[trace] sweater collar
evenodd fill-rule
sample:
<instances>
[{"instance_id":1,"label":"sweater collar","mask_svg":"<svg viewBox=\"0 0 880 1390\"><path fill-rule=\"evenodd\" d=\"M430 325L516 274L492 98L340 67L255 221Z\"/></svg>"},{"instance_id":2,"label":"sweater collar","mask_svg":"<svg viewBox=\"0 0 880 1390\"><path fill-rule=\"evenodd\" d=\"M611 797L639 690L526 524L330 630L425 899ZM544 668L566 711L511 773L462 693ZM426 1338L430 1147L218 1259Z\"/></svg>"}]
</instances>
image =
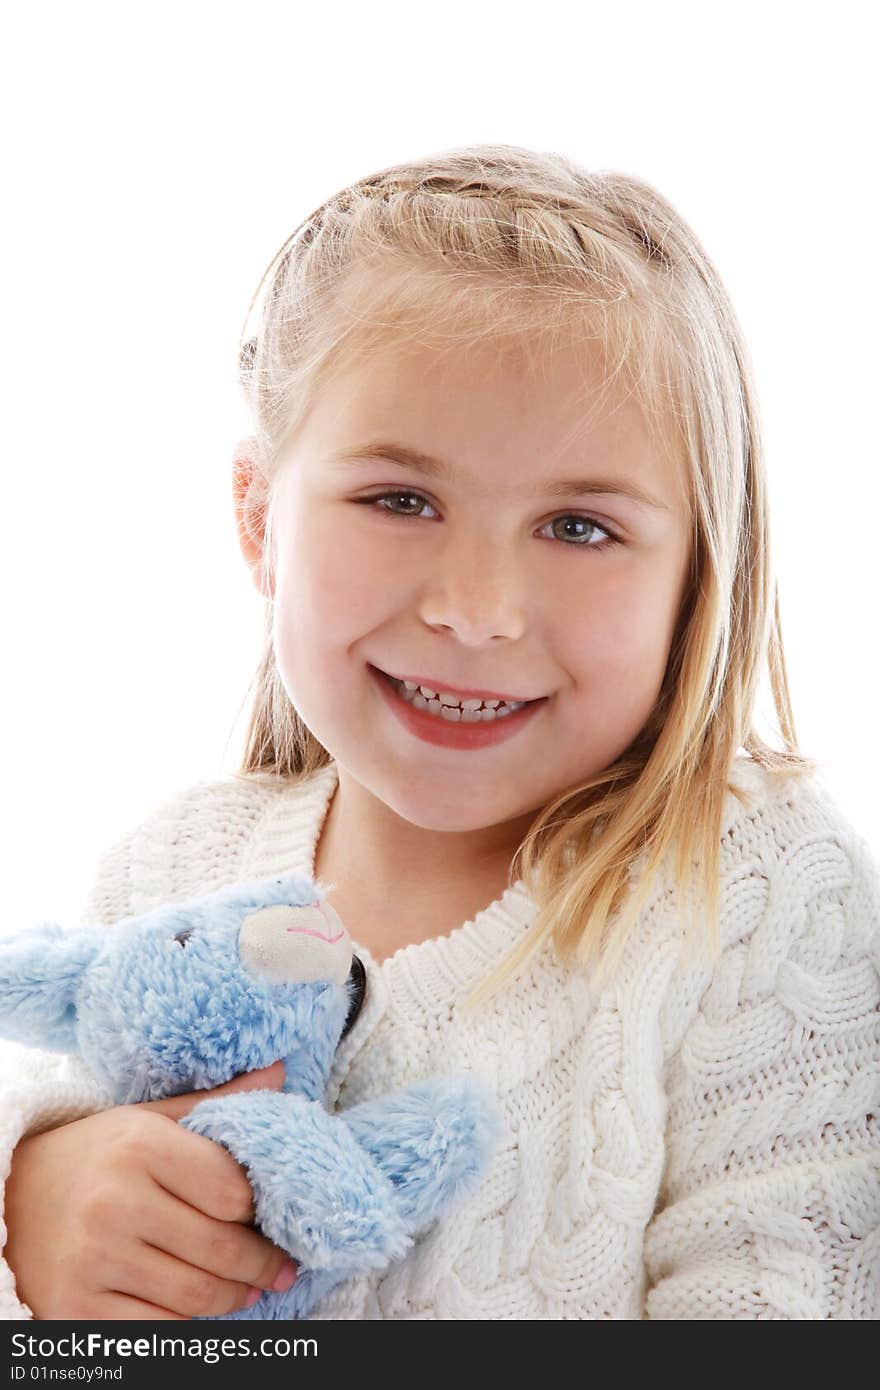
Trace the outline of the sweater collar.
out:
<instances>
[{"instance_id":1,"label":"sweater collar","mask_svg":"<svg viewBox=\"0 0 880 1390\"><path fill-rule=\"evenodd\" d=\"M419 980L430 980L430 991L447 1004L470 989L522 935L536 914L536 906L521 878L473 918L444 935L402 947L379 966L352 933L358 953L368 970L368 987L380 974L387 987L406 979L420 991ZM314 877L315 853L330 802L338 784L338 769L334 759L303 780L282 786L274 793L247 857L247 875L260 879L289 869ZM726 834L737 820L750 814L770 792L766 773L746 756L737 756L732 767L733 780L747 793L745 803L728 790L722 812L722 834ZM776 787L777 794L784 795L786 789ZM361 1017L370 1013L366 1005ZM351 1033L360 1031L357 1023Z\"/></svg>"},{"instance_id":2,"label":"sweater collar","mask_svg":"<svg viewBox=\"0 0 880 1390\"><path fill-rule=\"evenodd\" d=\"M338 1047L326 1101L333 1104L352 1061L383 1017L392 999L395 1017L424 1028L426 1018L449 1018L457 1005L490 970L498 965L520 939L536 916L537 906L520 878L477 915L445 935L403 946L381 963L375 962L368 950L357 942L356 927L352 930L353 945L365 968L367 989L363 1008L351 1031ZM244 876L259 878L294 869L313 878L316 847L338 780L337 764L332 760L306 779L280 787L273 795L251 844ZM734 762L734 780L750 795L746 806L728 790L724 804L721 829L725 833L769 793L765 772L744 756Z\"/></svg>"},{"instance_id":3,"label":"sweater collar","mask_svg":"<svg viewBox=\"0 0 880 1390\"><path fill-rule=\"evenodd\" d=\"M423 1028L426 1016L448 1017L455 1006L508 953L533 921L537 909L521 878L479 913L447 934L401 947L383 962L377 964L367 948L358 943L356 923L350 927L355 951L365 966L366 994L363 1008L351 1030L337 1050L326 1099L332 1106L352 1061L376 1027L393 998L395 1017L410 1017ZM252 844L245 875L255 878L269 877L281 871L297 871L314 878L315 852L338 778L337 764L333 760L305 779L275 792Z\"/></svg>"}]
</instances>

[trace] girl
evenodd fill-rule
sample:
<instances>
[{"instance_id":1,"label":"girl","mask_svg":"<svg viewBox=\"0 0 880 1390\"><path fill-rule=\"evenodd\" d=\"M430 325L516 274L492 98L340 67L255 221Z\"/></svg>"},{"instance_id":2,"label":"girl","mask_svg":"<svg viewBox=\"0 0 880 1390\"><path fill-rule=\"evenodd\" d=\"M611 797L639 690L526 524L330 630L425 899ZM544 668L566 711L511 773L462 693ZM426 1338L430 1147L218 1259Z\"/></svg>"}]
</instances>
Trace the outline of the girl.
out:
<instances>
[{"instance_id":1,"label":"girl","mask_svg":"<svg viewBox=\"0 0 880 1390\"><path fill-rule=\"evenodd\" d=\"M435 1072L471 1067L494 1083L507 1121L507 1141L480 1191L389 1270L342 1285L319 1308L322 1318L871 1318L878 1314L878 1050L880 873L796 746L768 537L767 485L750 367L735 316L718 276L688 225L653 188L627 175L591 175L559 155L480 145L386 169L341 191L310 216L268 267L258 328L241 349L242 378L256 428L234 457L234 496L243 554L267 605L267 638L242 766L237 775L199 784L160 808L105 856L84 918L105 923L232 882L299 868L323 878L367 968L366 1004L338 1052L326 1103L340 1108ZM115 1110L74 1064L7 1046L7 1317L187 1317L228 1312L295 1273L249 1222L249 1185L230 1155L173 1123L198 1097ZM759 681L767 669L785 748L774 751L752 727ZM235 1084L279 1085L278 1068Z\"/></svg>"}]
</instances>

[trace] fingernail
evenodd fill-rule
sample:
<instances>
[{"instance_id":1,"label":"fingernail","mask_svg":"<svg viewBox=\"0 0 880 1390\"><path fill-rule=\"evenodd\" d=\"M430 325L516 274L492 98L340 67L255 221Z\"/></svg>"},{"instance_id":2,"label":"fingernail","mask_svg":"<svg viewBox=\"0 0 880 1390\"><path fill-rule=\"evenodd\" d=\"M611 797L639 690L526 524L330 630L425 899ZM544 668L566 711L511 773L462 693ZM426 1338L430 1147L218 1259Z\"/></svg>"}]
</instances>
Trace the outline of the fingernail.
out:
<instances>
[{"instance_id":1,"label":"fingernail","mask_svg":"<svg viewBox=\"0 0 880 1390\"><path fill-rule=\"evenodd\" d=\"M279 1273L272 1287L274 1291L279 1292L287 1291L293 1284L296 1278L297 1268L295 1264L291 1261L287 1261Z\"/></svg>"},{"instance_id":2,"label":"fingernail","mask_svg":"<svg viewBox=\"0 0 880 1390\"><path fill-rule=\"evenodd\" d=\"M251 1287L250 1291L243 1306L246 1308L252 1307L262 1295L262 1290L257 1287Z\"/></svg>"}]
</instances>

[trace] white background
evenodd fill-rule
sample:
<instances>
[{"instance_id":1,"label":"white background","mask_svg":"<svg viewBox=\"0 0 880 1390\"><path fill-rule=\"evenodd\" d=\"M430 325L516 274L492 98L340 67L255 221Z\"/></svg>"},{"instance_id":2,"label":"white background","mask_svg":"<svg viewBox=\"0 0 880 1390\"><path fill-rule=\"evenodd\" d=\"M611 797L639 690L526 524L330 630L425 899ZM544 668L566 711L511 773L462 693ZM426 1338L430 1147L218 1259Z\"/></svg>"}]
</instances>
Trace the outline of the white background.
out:
<instances>
[{"instance_id":1,"label":"white background","mask_svg":"<svg viewBox=\"0 0 880 1390\"><path fill-rule=\"evenodd\" d=\"M397 160L485 140L561 151L590 168L632 172L659 187L696 230L730 290L757 372L770 465L784 633L801 747L818 759L842 809L876 849L880 844L874 716L878 525L876 107L869 99L875 58L868 5L630 3L625 6L480 4L404 5L184 4L18 6L3 28L4 215L2 220L3 518L2 538L5 929L77 918L100 852L167 796L236 767L245 728L241 709L260 654L263 609L239 554L231 504L230 449L249 426L234 378L239 329L261 274L277 247L310 210L343 184Z\"/></svg>"}]
</instances>

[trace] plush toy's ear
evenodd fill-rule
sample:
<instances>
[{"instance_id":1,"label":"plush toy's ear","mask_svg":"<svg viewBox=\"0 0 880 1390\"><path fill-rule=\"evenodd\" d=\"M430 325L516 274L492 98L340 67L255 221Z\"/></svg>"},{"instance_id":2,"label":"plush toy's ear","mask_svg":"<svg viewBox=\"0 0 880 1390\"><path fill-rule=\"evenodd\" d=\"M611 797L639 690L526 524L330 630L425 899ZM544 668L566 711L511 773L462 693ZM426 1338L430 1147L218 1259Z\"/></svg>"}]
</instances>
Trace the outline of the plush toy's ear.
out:
<instances>
[{"instance_id":1,"label":"plush toy's ear","mask_svg":"<svg viewBox=\"0 0 880 1390\"><path fill-rule=\"evenodd\" d=\"M75 997L81 978L100 948L103 935L94 928L80 928L66 931L54 924L36 927L0 940L0 1036L55 1051L72 1052L77 1050L75 1027L76 1014Z\"/></svg>"}]
</instances>

